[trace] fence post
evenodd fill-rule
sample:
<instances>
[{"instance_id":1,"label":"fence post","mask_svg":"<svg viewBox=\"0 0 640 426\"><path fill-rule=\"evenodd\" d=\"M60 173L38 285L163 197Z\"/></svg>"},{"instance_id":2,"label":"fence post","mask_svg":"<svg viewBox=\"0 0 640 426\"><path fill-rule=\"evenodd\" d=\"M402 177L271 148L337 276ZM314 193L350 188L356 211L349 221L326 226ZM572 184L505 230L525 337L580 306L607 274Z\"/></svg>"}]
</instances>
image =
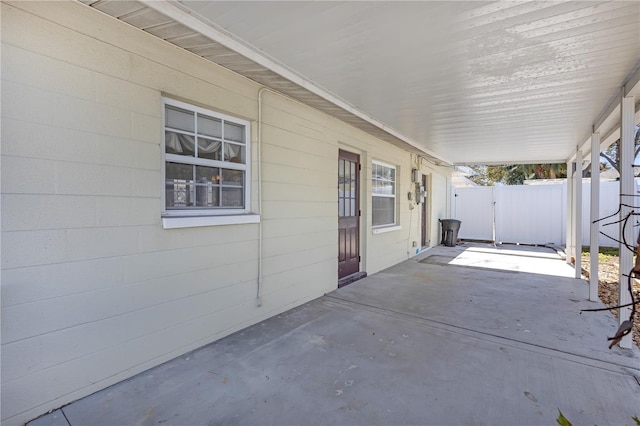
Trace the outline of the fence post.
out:
<instances>
[{"instance_id":1,"label":"fence post","mask_svg":"<svg viewBox=\"0 0 640 426\"><path fill-rule=\"evenodd\" d=\"M491 192L491 200L492 206L491 204L492 218L492 236L494 247L497 243L497 230L496 207L496 203L497 197L496 193L497 187L493 185Z\"/></svg>"}]
</instances>

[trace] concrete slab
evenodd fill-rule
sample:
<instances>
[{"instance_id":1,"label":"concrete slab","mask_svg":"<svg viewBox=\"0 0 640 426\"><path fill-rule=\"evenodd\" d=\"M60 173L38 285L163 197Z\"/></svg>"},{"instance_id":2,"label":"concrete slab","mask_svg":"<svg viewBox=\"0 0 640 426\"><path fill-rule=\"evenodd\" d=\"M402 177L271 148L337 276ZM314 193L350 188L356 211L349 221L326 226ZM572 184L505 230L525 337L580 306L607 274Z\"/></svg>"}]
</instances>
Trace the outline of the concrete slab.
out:
<instances>
[{"instance_id":1,"label":"concrete slab","mask_svg":"<svg viewBox=\"0 0 640 426\"><path fill-rule=\"evenodd\" d=\"M484 253L493 269L418 262L429 255L457 258L463 248L438 247L420 256L223 339L62 408L71 425L158 424L342 424L527 425L554 424L559 409L575 424L633 424L632 416L640 416L640 356L637 350L607 349L606 336L615 331L615 322L608 313L579 314L579 309L595 305L586 301L587 283L574 278L500 270L501 266L532 262L548 272L545 262L558 262L552 267L572 273L572 269L561 261L532 250L531 257L521 250L507 259L504 253Z\"/></svg>"},{"instance_id":2,"label":"concrete slab","mask_svg":"<svg viewBox=\"0 0 640 426\"><path fill-rule=\"evenodd\" d=\"M58 409L29 423L30 426L70 426L62 411L63 410Z\"/></svg>"},{"instance_id":3,"label":"concrete slab","mask_svg":"<svg viewBox=\"0 0 640 426\"><path fill-rule=\"evenodd\" d=\"M328 296L411 315L438 323L591 358L640 367L638 351L628 351L617 348L609 350L606 338L615 334L618 326L614 318L606 312L580 314L581 309L604 307L601 303L588 301L588 282L574 278L574 269L559 258L555 251L543 247L509 246L494 248L488 245L469 244L452 248L439 246L423 254L417 259L400 264L367 278L366 285L344 287ZM427 263L432 256L436 258L436 264Z\"/></svg>"}]
</instances>

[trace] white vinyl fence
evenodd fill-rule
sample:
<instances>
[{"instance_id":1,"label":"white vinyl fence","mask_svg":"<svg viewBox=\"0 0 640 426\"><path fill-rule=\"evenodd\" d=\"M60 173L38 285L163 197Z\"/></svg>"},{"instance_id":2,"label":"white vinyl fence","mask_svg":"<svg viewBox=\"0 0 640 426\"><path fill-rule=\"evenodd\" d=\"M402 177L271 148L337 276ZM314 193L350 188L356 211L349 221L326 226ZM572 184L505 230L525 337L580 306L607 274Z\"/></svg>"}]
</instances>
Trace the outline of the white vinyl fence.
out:
<instances>
[{"instance_id":1,"label":"white vinyl fence","mask_svg":"<svg viewBox=\"0 0 640 426\"><path fill-rule=\"evenodd\" d=\"M564 245L566 238L567 181L563 183L508 186L453 188L453 217L462 221L458 238L474 240L485 240L508 243L541 244L551 243ZM600 217L607 216L617 211L619 200L619 182L600 182ZM590 245L590 183L587 179L583 184L582 232L584 245ZM614 218L600 222L600 230L617 240L619 233L619 224L604 226L618 219ZM599 246L618 246L615 241L599 233ZM640 182L636 179L636 194ZM640 196L636 204L640 206Z\"/></svg>"}]
</instances>

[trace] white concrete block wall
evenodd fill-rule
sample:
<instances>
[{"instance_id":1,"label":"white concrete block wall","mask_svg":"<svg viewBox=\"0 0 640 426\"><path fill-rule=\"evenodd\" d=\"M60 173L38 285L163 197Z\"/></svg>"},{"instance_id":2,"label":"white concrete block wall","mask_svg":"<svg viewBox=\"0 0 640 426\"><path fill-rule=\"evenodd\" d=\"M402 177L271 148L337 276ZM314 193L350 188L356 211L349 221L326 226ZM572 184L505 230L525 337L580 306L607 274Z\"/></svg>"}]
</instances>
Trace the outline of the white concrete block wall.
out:
<instances>
[{"instance_id":1,"label":"white concrete block wall","mask_svg":"<svg viewBox=\"0 0 640 426\"><path fill-rule=\"evenodd\" d=\"M336 288L337 282L337 159L339 147L362 154L363 269L371 274L409 257L410 241L419 240L420 224L418 208L410 212L406 195L410 186L411 155L313 109L268 92L263 96L263 187L264 283L262 307L257 307L258 224L248 224L164 230L161 224L162 96L169 96L251 121L255 141L259 85L76 2L2 2L2 30L2 270L1 274L2 332L2 424L18 424ZM398 166L398 213L400 230L378 235L371 234L369 179L372 158ZM432 180L431 244L437 244L437 219L446 209L447 170L423 165ZM257 211L257 144L252 144L252 210Z\"/></svg>"}]
</instances>

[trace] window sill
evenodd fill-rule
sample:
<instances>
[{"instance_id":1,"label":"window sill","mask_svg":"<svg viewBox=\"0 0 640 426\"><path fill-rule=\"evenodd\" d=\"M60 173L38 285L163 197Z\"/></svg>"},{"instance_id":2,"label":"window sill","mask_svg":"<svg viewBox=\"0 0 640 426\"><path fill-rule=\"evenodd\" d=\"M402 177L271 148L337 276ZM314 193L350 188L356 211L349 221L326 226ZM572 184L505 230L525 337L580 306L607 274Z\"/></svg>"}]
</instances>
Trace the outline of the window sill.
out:
<instances>
[{"instance_id":1,"label":"window sill","mask_svg":"<svg viewBox=\"0 0 640 426\"><path fill-rule=\"evenodd\" d=\"M396 231L401 229L401 226L395 225L393 226L389 226L377 228L373 228L372 230L372 234L375 235L389 232Z\"/></svg>"},{"instance_id":2,"label":"window sill","mask_svg":"<svg viewBox=\"0 0 640 426\"><path fill-rule=\"evenodd\" d=\"M241 224L260 223L260 214L242 214L240 215L208 216L188 216L174 217L168 216L162 217L162 223L163 229L171 229L196 227Z\"/></svg>"}]
</instances>

